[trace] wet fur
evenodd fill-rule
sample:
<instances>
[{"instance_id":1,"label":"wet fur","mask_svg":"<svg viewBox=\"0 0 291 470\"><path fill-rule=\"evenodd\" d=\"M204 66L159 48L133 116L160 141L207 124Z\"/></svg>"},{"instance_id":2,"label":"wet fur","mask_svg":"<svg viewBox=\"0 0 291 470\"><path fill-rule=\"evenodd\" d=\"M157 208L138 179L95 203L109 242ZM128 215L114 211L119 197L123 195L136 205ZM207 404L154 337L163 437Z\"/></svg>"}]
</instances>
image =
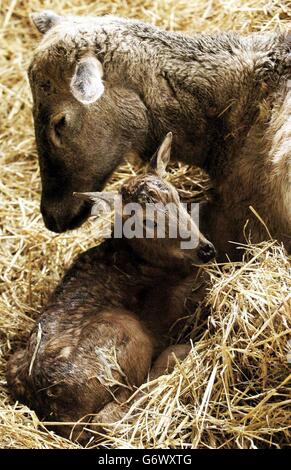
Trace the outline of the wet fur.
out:
<instances>
[{"instance_id":1,"label":"wet fur","mask_svg":"<svg viewBox=\"0 0 291 470\"><path fill-rule=\"evenodd\" d=\"M22 401L36 410L40 417L50 421L69 423L56 427L57 432L74 439L85 439L81 425L69 425L79 420L90 421L91 415L96 413L95 422L109 422L118 418L122 410L120 406L146 379L154 360L163 352L152 372L151 377L155 377L160 373L166 372L172 350L164 351L171 341L171 336L179 331L177 320L193 312L195 303L204 296L205 288L202 275L178 249L179 240L155 239L128 240L124 239L108 239L98 246L82 253L67 272L43 309L24 349L15 353L8 362L7 371L8 386L15 399ZM143 201L145 196L166 202L173 200L178 204L176 189L153 174L142 177L134 177L124 184L122 190L126 201ZM181 351L186 355L190 346L177 346L177 355L181 357ZM193 249L193 254L208 241L200 234L198 248Z\"/></svg>"}]
</instances>

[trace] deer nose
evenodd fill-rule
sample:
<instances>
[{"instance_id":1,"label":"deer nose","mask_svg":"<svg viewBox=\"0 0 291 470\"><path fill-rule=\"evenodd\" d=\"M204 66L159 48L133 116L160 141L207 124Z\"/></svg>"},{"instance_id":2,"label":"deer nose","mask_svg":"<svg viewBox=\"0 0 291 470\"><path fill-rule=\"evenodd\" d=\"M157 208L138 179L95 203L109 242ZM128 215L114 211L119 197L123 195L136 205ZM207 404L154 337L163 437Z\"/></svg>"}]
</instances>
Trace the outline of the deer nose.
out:
<instances>
[{"instance_id":1,"label":"deer nose","mask_svg":"<svg viewBox=\"0 0 291 470\"><path fill-rule=\"evenodd\" d=\"M214 246L212 243L208 242L199 248L197 252L197 255L202 262L206 263L212 259L216 256L216 251Z\"/></svg>"}]
</instances>

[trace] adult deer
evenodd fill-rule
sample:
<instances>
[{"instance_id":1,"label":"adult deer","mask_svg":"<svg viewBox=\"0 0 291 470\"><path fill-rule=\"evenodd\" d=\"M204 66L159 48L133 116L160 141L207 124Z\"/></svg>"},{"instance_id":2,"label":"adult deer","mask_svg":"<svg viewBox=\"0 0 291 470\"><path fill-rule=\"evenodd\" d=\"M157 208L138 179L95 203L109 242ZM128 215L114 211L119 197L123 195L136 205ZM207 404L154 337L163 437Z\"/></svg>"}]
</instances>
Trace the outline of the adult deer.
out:
<instances>
[{"instance_id":1,"label":"adult deer","mask_svg":"<svg viewBox=\"0 0 291 470\"><path fill-rule=\"evenodd\" d=\"M128 153L135 152L147 160L167 131L173 131L174 139L173 152L174 158L202 167L211 176L218 195L206 208L201 227L216 246L221 255L227 252L234 257L238 251L228 241L245 242L244 228L246 221L254 242L259 242L269 236L264 226L250 210L251 205L267 226L272 236L285 243L290 249L291 217L291 171L290 167L291 141L291 92L289 86L291 54L291 33L270 33L252 34L244 37L234 33L188 36L178 33L166 32L148 24L116 17L84 17L60 16L47 10L32 15L34 23L44 35L28 69L34 104L34 119L42 182L41 209L46 226L53 231L61 232L78 226L89 214L89 204L73 199L72 192L101 190L109 176Z\"/></svg>"}]
</instances>

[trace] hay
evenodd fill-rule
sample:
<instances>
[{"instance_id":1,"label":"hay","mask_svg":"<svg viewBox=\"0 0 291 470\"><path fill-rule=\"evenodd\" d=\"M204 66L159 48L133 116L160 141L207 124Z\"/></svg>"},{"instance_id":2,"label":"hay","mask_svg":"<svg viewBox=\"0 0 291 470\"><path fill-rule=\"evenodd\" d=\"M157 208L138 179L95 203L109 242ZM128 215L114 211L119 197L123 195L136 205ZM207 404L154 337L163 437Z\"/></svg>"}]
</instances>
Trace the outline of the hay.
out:
<instances>
[{"instance_id":1,"label":"hay","mask_svg":"<svg viewBox=\"0 0 291 470\"><path fill-rule=\"evenodd\" d=\"M177 363L177 367L172 374L159 379L152 391L133 403L130 413L136 417L128 423L126 419L114 429L114 440L135 447L152 446L156 448L171 447L252 448L272 445L280 448L287 444L289 435L291 398L288 383L287 341L291 326L290 310L291 306L291 282L289 265L281 248L271 242L248 248L243 263L230 263L219 270L215 267L209 269L213 286L208 295L207 302L211 309L208 326L202 338L193 344L190 356L181 364Z\"/></svg>"},{"instance_id":2,"label":"hay","mask_svg":"<svg viewBox=\"0 0 291 470\"><path fill-rule=\"evenodd\" d=\"M180 0L124 1L97 2L70 0L25 2L18 0L3 0L0 7L0 38L2 47L0 59L0 152L1 164L0 187L0 234L1 238L0 259L1 274L0 325L0 447L45 448L73 448L78 446L45 429L33 411L18 403L13 403L8 394L4 375L7 357L27 336L41 307L63 272L77 253L93 245L98 240L96 226L88 222L79 230L55 236L44 228L39 211L40 180L33 135L30 94L26 76L26 68L38 39L37 33L31 28L28 16L29 11L44 8L54 8L60 12L73 12L77 14L98 14L111 13L141 18L171 30L208 31L232 29L245 33L287 27L291 12L291 3L287 1L239 0ZM107 439L109 447L224 447L228 448L281 447L288 445L290 420L290 393L288 387L287 341L290 334L290 313L291 309L290 288L291 281L289 260L281 247L272 241L258 246L248 246L244 263L210 267L212 286L207 299L211 312L206 330L199 341L193 343L192 354L168 376L160 378L152 389L132 405L132 412ZM184 196L200 195L208 184L207 179L197 170L177 164L170 177L181 187ZM113 175L112 188L136 169L128 162Z\"/></svg>"}]
</instances>

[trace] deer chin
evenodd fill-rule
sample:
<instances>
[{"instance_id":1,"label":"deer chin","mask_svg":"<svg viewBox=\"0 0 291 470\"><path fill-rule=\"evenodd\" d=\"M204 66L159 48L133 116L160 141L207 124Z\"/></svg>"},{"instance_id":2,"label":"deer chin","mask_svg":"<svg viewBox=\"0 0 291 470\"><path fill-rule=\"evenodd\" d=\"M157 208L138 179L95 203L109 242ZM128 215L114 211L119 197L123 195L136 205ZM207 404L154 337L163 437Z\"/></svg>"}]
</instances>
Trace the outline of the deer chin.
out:
<instances>
[{"instance_id":1,"label":"deer chin","mask_svg":"<svg viewBox=\"0 0 291 470\"><path fill-rule=\"evenodd\" d=\"M73 217L69 223L66 230L72 230L81 226L89 217L91 213L91 207L88 203L84 203L81 207L78 213L74 216Z\"/></svg>"},{"instance_id":2,"label":"deer chin","mask_svg":"<svg viewBox=\"0 0 291 470\"><path fill-rule=\"evenodd\" d=\"M193 255L185 258L185 262L189 264L191 267L200 266L198 267L205 265L206 263L199 259L198 256Z\"/></svg>"},{"instance_id":3,"label":"deer chin","mask_svg":"<svg viewBox=\"0 0 291 470\"><path fill-rule=\"evenodd\" d=\"M185 262L188 263L193 266L202 266L208 263L211 260L207 261L204 261L199 257L197 253L197 249L193 250L184 250L184 253L186 253L184 256ZM187 253L188 252L190 253Z\"/></svg>"}]
</instances>

